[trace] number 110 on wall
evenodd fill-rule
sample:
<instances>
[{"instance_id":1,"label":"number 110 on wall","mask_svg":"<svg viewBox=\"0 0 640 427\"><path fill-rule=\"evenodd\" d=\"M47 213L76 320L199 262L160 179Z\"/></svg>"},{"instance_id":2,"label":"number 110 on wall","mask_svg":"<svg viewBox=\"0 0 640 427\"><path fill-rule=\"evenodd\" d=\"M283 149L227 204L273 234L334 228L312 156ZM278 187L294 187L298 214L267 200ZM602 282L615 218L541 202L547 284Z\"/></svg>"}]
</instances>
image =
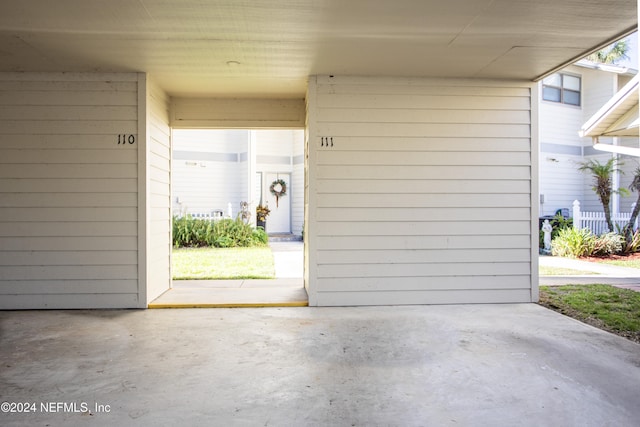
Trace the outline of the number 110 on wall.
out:
<instances>
[{"instance_id":1,"label":"number 110 on wall","mask_svg":"<svg viewBox=\"0 0 640 427\"><path fill-rule=\"evenodd\" d=\"M130 145L135 144L136 140L136 136L132 134L118 134L117 137L117 144L120 145L124 145L128 144Z\"/></svg>"}]
</instances>

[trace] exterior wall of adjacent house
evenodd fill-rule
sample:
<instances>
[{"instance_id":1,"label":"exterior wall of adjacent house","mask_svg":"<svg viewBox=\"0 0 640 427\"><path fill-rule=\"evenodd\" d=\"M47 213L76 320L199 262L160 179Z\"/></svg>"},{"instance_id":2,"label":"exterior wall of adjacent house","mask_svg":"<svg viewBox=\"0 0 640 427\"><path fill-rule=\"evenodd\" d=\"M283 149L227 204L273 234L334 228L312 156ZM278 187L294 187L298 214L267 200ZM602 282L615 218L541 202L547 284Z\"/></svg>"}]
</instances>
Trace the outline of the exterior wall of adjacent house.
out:
<instances>
[{"instance_id":1,"label":"exterior wall of adjacent house","mask_svg":"<svg viewBox=\"0 0 640 427\"><path fill-rule=\"evenodd\" d=\"M291 210L292 233L296 235L302 235L304 226L304 182L305 178L304 161L304 130L295 130L294 137L296 142L293 146L292 159L292 182L295 187L295 197L292 197Z\"/></svg>"},{"instance_id":2,"label":"exterior wall of adjacent house","mask_svg":"<svg viewBox=\"0 0 640 427\"><path fill-rule=\"evenodd\" d=\"M140 116L140 103L146 101L146 82L139 74L13 73L0 73L0 219L0 309L145 307L146 267L139 263L146 255L140 253L140 229L156 237L154 228L146 231L143 214L153 215L161 200L153 199L147 209L139 209L139 200L146 200L146 179L139 168L140 155L149 155L151 175L155 164L167 165L166 159L157 159L157 148L146 151L146 141L141 132L146 132L145 116ZM167 143L166 135L156 135L161 126L148 128L160 146ZM155 251L152 257L164 266L160 253ZM162 98L148 102L156 107L162 104ZM162 109L153 108L154 114L162 116ZM155 242L151 241L149 250L154 251ZM153 191L167 192L155 186Z\"/></svg>"},{"instance_id":3,"label":"exterior wall of adjacent house","mask_svg":"<svg viewBox=\"0 0 640 427\"><path fill-rule=\"evenodd\" d=\"M301 235L303 220L303 187L304 183L303 144L303 130L174 130L173 200L174 213L191 214L207 214L217 210L222 211L224 216L228 216L228 204L231 203L233 216L237 215L241 202L246 201L252 205L252 213L259 202L267 197L268 184L265 180L266 173L278 173L291 174L291 183L287 193L291 200L291 226L293 234ZM262 193L249 188L248 175L249 170L262 175ZM252 160L251 151L255 151L255 160ZM249 142L253 141L251 150Z\"/></svg>"},{"instance_id":4,"label":"exterior wall of adjacent house","mask_svg":"<svg viewBox=\"0 0 640 427\"><path fill-rule=\"evenodd\" d=\"M256 171L263 174L263 197L265 201L270 183L264 180L267 173L286 173L291 175L290 187L287 191L291 201L291 210L290 214L291 224L291 232L296 235L302 235L304 208L304 165L302 156L304 151L303 138L303 130L265 130L255 132L257 157L256 162ZM270 206L271 210L276 207Z\"/></svg>"},{"instance_id":5,"label":"exterior wall of adjacent house","mask_svg":"<svg viewBox=\"0 0 640 427\"><path fill-rule=\"evenodd\" d=\"M172 171L173 185L173 210L175 214L183 214L210 213L217 210L227 215L229 202L234 216L238 213L241 201L247 201L247 152L248 130L175 130L173 134L174 159Z\"/></svg>"},{"instance_id":6,"label":"exterior wall of adjacent house","mask_svg":"<svg viewBox=\"0 0 640 427\"><path fill-rule=\"evenodd\" d=\"M575 106L541 100L541 83L538 88L540 100L540 142L539 191L541 195L540 215L554 215L558 209L567 208L571 212L574 199L580 201L582 210L602 212L602 205L592 189L593 181L591 175L578 171L580 163L592 159L605 163L613 155L593 150L591 138L580 138L578 132L582 125L618 91L629 80L630 76L609 71L575 65L566 68L560 72L582 77L582 106ZM620 186L627 186L635 167L636 161L621 155L623 173L619 178ZM620 211L627 212L635 198L635 197L620 197L618 204ZM617 138L620 145L631 145L635 143L626 138ZM601 142L612 143L613 138L601 138Z\"/></svg>"},{"instance_id":7,"label":"exterior wall of adjacent house","mask_svg":"<svg viewBox=\"0 0 640 427\"><path fill-rule=\"evenodd\" d=\"M315 76L310 78L307 99L308 165L308 205L305 227L306 252L305 256L306 282L310 305L328 306L335 305L524 302L537 300L537 234L531 220L531 212L537 212L537 188L533 171L537 169L537 99L529 82L440 79L380 78Z\"/></svg>"}]
</instances>

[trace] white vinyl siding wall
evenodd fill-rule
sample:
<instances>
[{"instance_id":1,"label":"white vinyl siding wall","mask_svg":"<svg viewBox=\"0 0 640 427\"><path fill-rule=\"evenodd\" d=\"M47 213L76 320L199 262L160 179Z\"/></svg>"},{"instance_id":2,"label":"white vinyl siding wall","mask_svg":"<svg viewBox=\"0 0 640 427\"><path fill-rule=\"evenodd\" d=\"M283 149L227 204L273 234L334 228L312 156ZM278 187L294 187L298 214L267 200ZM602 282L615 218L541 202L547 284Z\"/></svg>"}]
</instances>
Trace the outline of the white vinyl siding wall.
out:
<instances>
[{"instance_id":1,"label":"white vinyl siding wall","mask_svg":"<svg viewBox=\"0 0 640 427\"><path fill-rule=\"evenodd\" d=\"M117 145L118 134L138 135L138 74L0 73L0 309L138 307L138 143Z\"/></svg>"},{"instance_id":2,"label":"white vinyl siding wall","mask_svg":"<svg viewBox=\"0 0 640 427\"><path fill-rule=\"evenodd\" d=\"M292 164L292 173L291 177L293 188L291 204L291 221L293 234L298 235L302 234L304 222L304 146L303 142L304 138L304 131L299 130L294 131L294 138Z\"/></svg>"},{"instance_id":3,"label":"white vinyl siding wall","mask_svg":"<svg viewBox=\"0 0 640 427\"><path fill-rule=\"evenodd\" d=\"M577 169L582 159L582 148L584 141L578 134L579 127L584 121L583 107L547 101L542 100L540 104L539 120L540 124L540 163L539 174L540 194L544 194L544 202L541 206L538 216L547 215L554 215L557 209L566 208L571 210L573 201L577 197L581 197L584 190L584 177ZM582 78L582 100L584 105L588 79ZM571 75L583 77L580 73L572 72ZM575 155L565 153L575 151ZM541 83L538 88L541 92Z\"/></svg>"},{"instance_id":4,"label":"white vinyl siding wall","mask_svg":"<svg viewBox=\"0 0 640 427\"><path fill-rule=\"evenodd\" d=\"M301 235L304 218L303 190L304 182L304 168L303 157L304 153L303 138L303 130L265 130L255 131L257 156L256 167L257 171L263 174L264 179L266 173L288 173L291 177L286 197L290 197L290 204L291 232L296 235ZM268 200L270 182L265 181L263 187L263 199ZM276 206L268 206L272 209Z\"/></svg>"},{"instance_id":5,"label":"white vinyl siding wall","mask_svg":"<svg viewBox=\"0 0 640 427\"><path fill-rule=\"evenodd\" d=\"M154 299L170 288L171 280L171 264L170 260L172 247L171 234L172 230L171 213L171 131L169 127L169 98L159 87L148 81L146 87L146 134L147 145L140 148L146 150L147 162L139 165L147 170L146 185L146 199L147 215L143 223L148 225L146 232L146 253L140 255L146 259L140 259L140 265L146 265L146 277L140 279L141 295L146 295L144 307ZM141 245L145 244L142 240Z\"/></svg>"},{"instance_id":6,"label":"white vinyl siding wall","mask_svg":"<svg viewBox=\"0 0 640 427\"><path fill-rule=\"evenodd\" d=\"M228 204L231 202L234 216L238 213L241 201L247 201L246 177L248 165L247 158L247 149L248 131L244 130L209 131L205 130L175 130L173 144L175 157L172 167L174 214L199 213L210 213L214 210L222 210L226 216Z\"/></svg>"},{"instance_id":7,"label":"white vinyl siding wall","mask_svg":"<svg viewBox=\"0 0 640 427\"><path fill-rule=\"evenodd\" d=\"M531 85L527 83L424 79L334 77L310 78L308 97L309 166L308 247L308 288L311 305L340 305L525 302L537 299L537 277L533 272L532 228L531 217L537 216L537 205L532 207L532 188L537 200L537 190L532 180L532 149L538 151L532 137Z\"/></svg>"},{"instance_id":8,"label":"white vinyl siding wall","mask_svg":"<svg viewBox=\"0 0 640 427\"><path fill-rule=\"evenodd\" d=\"M573 202L576 198L581 198L584 190L584 177L582 173L577 170L578 164L583 160L582 156L576 156L545 152L543 150L540 154L540 179L539 183L540 187L540 194L544 195L544 203L541 204L539 216L548 215L554 215L558 209L568 208L571 214Z\"/></svg>"}]
</instances>

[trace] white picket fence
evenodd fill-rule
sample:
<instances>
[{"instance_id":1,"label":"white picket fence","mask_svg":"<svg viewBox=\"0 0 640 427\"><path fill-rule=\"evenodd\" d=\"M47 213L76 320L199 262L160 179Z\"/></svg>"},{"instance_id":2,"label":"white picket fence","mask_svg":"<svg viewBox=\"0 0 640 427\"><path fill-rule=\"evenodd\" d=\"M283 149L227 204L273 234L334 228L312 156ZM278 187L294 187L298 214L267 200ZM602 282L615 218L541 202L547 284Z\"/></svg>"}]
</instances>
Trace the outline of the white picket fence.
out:
<instances>
[{"instance_id":1,"label":"white picket fence","mask_svg":"<svg viewBox=\"0 0 640 427\"><path fill-rule=\"evenodd\" d=\"M197 219L201 219L213 221L218 220L223 218L223 214L222 211L211 211L213 212L201 213L189 213L189 215L193 218Z\"/></svg>"},{"instance_id":2,"label":"white picket fence","mask_svg":"<svg viewBox=\"0 0 640 427\"><path fill-rule=\"evenodd\" d=\"M604 212L589 212L581 211L579 201L575 200L573 203L573 227L576 229L581 229L586 228L591 230L594 234L599 235L609 232L605 217ZM618 213L616 214L612 214L612 221L614 225L614 232L621 230L627 225L631 216L631 213ZM635 220L634 227L634 231L638 226L638 219Z\"/></svg>"}]
</instances>

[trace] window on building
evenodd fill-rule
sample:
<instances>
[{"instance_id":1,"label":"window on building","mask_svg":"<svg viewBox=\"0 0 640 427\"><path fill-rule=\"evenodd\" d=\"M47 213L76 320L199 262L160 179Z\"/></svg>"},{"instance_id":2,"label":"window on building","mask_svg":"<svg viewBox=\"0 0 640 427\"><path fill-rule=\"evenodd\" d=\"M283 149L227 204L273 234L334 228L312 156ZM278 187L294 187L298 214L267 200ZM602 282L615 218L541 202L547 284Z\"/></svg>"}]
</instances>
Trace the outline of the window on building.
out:
<instances>
[{"instance_id":1,"label":"window on building","mask_svg":"<svg viewBox=\"0 0 640 427\"><path fill-rule=\"evenodd\" d=\"M542 96L544 100L577 106L581 106L581 78L576 76L558 73L556 73L544 79L543 80Z\"/></svg>"}]
</instances>

